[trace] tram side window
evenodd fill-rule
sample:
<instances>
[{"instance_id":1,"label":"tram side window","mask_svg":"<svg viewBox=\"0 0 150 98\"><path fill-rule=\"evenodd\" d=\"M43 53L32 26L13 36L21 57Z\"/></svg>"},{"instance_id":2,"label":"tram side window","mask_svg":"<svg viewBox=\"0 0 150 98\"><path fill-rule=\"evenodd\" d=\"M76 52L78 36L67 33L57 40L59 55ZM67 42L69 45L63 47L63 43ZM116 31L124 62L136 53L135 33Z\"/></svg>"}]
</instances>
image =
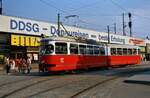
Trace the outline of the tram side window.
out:
<instances>
[{"instance_id":1,"label":"tram side window","mask_svg":"<svg viewBox=\"0 0 150 98\"><path fill-rule=\"evenodd\" d=\"M95 46L94 47L94 53L95 55L99 55L100 54L100 50L99 47Z\"/></svg>"},{"instance_id":2,"label":"tram side window","mask_svg":"<svg viewBox=\"0 0 150 98\"><path fill-rule=\"evenodd\" d=\"M86 54L91 55L93 55L93 46L87 46L86 50Z\"/></svg>"},{"instance_id":3,"label":"tram side window","mask_svg":"<svg viewBox=\"0 0 150 98\"><path fill-rule=\"evenodd\" d=\"M100 55L105 55L105 48L103 47L98 48L100 49Z\"/></svg>"},{"instance_id":4,"label":"tram side window","mask_svg":"<svg viewBox=\"0 0 150 98\"><path fill-rule=\"evenodd\" d=\"M123 48L123 55L127 55L127 48Z\"/></svg>"},{"instance_id":5,"label":"tram side window","mask_svg":"<svg viewBox=\"0 0 150 98\"><path fill-rule=\"evenodd\" d=\"M79 45L80 54L86 54L86 45Z\"/></svg>"},{"instance_id":6,"label":"tram side window","mask_svg":"<svg viewBox=\"0 0 150 98\"><path fill-rule=\"evenodd\" d=\"M76 44L70 44L70 54L78 54L78 45Z\"/></svg>"},{"instance_id":7,"label":"tram side window","mask_svg":"<svg viewBox=\"0 0 150 98\"><path fill-rule=\"evenodd\" d=\"M122 51L123 53L122 49L123 48L117 48L117 55L122 55Z\"/></svg>"},{"instance_id":8,"label":"tram side window","mask_svg":"<svg viewBox=\"0 0 150 98\"><path fill-rule=\"evenodd\" d=\"M111 48L111 55L116 55L116 48Z\"/></svg>"},{"instance_id":9,"label":"tram side window","mask_svg":"<svg viewBox=\"0 0 150 98\"><path fill-rule=\"evenodd\" d=\"M133 54L136 55L137 53L137 49L133 49Z\"/></svg>"},{"instance_id":10,"label":"tram side window","mask_svg":"<svg viewBox=\"0 0 150 98\"><path fill-rule=\"evenodd\" d=\"M132 55L132 49L128 49L128 55Z\"/></svg>"},{"instance_id":11,"label":"tram side window","mask_svg":"<svg viewBox=\"0 0 150 98\"><path fill-rule=\"evenodd\" d=\"M59 42L55 43L55 50L56 54L67 54L67 43L57 43Z\"/></svg>"},{"instance_id":12,"label":"tram side window","mask_svg":"<svg viewBox=\"0 0 150 98\"><path fill-rule=\"evenodd\" d=\"M138 50L138 54L141 54L141 50L139 48Z\"/></svg>"}]
</instances>

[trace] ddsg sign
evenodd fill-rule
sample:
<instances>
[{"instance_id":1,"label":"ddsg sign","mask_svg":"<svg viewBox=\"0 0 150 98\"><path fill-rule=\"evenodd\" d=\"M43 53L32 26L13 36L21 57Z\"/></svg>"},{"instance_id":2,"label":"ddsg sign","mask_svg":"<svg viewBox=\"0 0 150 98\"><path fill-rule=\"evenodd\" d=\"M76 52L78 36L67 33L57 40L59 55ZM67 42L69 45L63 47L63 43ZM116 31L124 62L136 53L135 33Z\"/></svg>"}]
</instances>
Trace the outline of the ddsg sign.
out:
<instances>
[{"instance_id":1,"label":"ddsg sign","mask_svg":"<svg viewBox=\"0 0 150 98\"><path fill-rule=\"evenodd\" d=\"M36 23L26 22L18 20L19 21L11 19L10 22L10 29L15 30L25 31L30 32L39 32L39 25Z\"/></svg>"}]
</instances>

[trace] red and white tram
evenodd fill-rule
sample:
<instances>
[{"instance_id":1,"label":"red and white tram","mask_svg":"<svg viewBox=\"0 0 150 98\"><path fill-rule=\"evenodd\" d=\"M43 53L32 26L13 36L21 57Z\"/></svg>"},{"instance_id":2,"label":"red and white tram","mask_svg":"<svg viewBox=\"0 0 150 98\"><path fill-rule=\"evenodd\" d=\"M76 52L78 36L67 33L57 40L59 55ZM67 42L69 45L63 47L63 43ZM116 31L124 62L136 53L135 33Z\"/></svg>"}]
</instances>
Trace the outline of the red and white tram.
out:
<instances>
[{"instance_id":1,"label":"red and white tram","mask_svg":"<svg viewBox=\"0 0 150 98\"><path fill-rule=\"evenodd\" d=\"M80 43L72 41L53 40L53 39L48 38L44 38L41 40L40 53L39 51L40 59L39 69L43 71L62 71L80 69L84 69L98 67L112 67L117 65L121 66L122 65L136 64L140 63L141 58L140 60L139 50L137 46L118 45L114 44L105 45L103 44L92 44Z\"/></svg>"}]
</instances>

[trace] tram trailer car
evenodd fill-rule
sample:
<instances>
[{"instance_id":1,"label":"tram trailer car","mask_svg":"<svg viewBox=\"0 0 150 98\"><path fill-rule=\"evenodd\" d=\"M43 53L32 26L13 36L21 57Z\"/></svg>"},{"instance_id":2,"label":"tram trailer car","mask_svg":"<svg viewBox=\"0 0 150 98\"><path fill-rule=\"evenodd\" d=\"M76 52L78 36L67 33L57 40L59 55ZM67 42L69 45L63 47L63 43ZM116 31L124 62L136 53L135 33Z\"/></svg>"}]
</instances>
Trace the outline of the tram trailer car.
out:
<instances>
[{"instance_id":1,"label":"tram trailer car","mask_svg":"<svg viewBox=\"0 0 150 98\"><path fill-rule=\"evenodd\" d=\"M123 66L130 65L139 64L141 61L140 50L138 46L122 45L113 44L109 44L108 47L108 57L107 55L108 60L107 58L108 62L107 60L109 66L113 67L114 66Z\"/></svg>"},{"instance_id":2,"label":"tram trailer car","mask_svg":"<svg viewBox=\"0 0 150 98\"><path fill-rule=\"evenodd\" d=\"M85 69L97 67L106 67L123 66L127 65L136 64L140 63L141 58L140 60L139 50L137 46L130 46L111 44L107 45L99 44L98 45L94 44L95 45L91 44L80 43L68 41L55 40L51 40L47 38L41 40L40 53L39 52L40 57L40 61L39 68L40 71L63 71L81 69Z\"/></svg>"}]
</instances>

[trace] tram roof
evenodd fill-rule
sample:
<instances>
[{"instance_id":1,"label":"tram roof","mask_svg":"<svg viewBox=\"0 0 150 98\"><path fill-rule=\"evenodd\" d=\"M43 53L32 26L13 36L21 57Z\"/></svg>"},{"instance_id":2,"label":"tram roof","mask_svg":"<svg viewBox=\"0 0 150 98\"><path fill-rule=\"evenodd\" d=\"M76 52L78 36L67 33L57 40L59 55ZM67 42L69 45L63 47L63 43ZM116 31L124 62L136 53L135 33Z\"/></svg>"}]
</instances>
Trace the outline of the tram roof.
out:
<instances>
[{"instance_id":1,"label":"tram roof","mask_svg":"<svg viewBox=\"0 0 150 98\"><path fill-rule=\"evenodd\" d=\"M85 44L98 45L104 45L104 43L100 43L95 41L95 40L90 39L86 40L88 39L77 38L63 37L48 37L46 38L42 38L41 41L57 41L61 42L59 41L63 42L67 42L80 43Z\"/></svg>"},{"instance_id":2,"label":"tram roof","mask_svg":"<svg viewBox=\"0 0 150 98\"><path fill-rule=\"evenodd\" d=\"M139 46L130 45L122 44L108 44L107 46L114 48L139 48Z\"/></svg>"}]
</instances>

